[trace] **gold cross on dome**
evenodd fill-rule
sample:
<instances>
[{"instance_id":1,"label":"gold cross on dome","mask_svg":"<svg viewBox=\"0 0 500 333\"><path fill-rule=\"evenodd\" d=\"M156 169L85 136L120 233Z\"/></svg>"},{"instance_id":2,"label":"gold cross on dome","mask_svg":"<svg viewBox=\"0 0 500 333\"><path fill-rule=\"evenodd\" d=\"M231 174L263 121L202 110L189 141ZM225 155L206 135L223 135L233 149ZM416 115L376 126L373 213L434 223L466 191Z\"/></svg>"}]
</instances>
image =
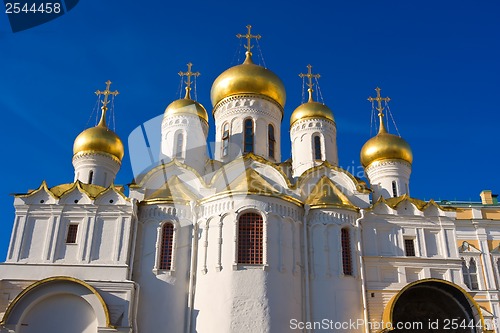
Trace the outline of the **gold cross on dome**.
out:
<instances>
[{"instance_id":1,"label":"gold cross on dome","mask_svg":"<svg viewBox=\"0 0 500 333\"><path fill-rule=\"evenodd\" d=\"M251 30L252 26L251 25L247 25L246 27L248 31L247 34L243 35L241 34L237 34L236 37L241 39L242 38L246 38L247 40L247 44L245 47L247 50L247 52L251 52L251 48L253 48L253 46L251 44L251 39L259 39L262 37L259 35L253 35L251 34Z\"/></svg>"},{"instance_id":2,"label":"gold cross on dome","mask_svg":"<svg viewBox=\"0 0 500 333\"><path fill-rule=\"evenodd\" d=\"M190 61L187 65L188 69L187 72L178 71L178 75L182 77L185 76L187 77L187 81L185 81L186 85L186 94L185 98L188 99L190 99L191 82L191 78L192 76L197 77L201 74L198 72L191 72L192 64Z\"/></svg>"},{"instance_id":3,"label":"gold cross on dome","mask_svg":"<svg viewBox=\"0 0 500 333\"><path fill-rule=\"evenodd\" d=\"M377 93L377 96L373 98L374 97L370 97L369 96L368 101L372 102L374 101L378 102L378 107L376 108L379 112L379 116L383 116L383 112L384 108L382 106L382 101L385 101L386 103L390 101L390 98L388 97L382 98L380 94L381 89L379 87L375 88L375 89Z\"/></svg>"},{"instance_id":4,"label":"gold cross on dome","mask_svg":"<svg viewBox=\"0 0 500 333\"><path fill-rule=\"evenodd\" d=\"M310 103L313 99L312 96L313 88L313 84L312 79L315 78L317 79L321 77L321 75L319 74L312 74L312 67L309 63L307 66L308 70L308 72L307 74L301 73L300 72L299 77L303 78L306 77L308 78L308 84L307 82L309 97L309 101Z\"/></svg>"},{"instance_id":5,"label":"gold cross on dome","mask_svg":"<svg viewBox=\"0 0 500 333\"><path fill-rule=\"evenodd\" d=\"M103 105L102 108L106 108L107 110L107 104L109 103L108 98L109 95L117 96L119 93L116 89L114 92L109 91L111 90L109 89L112 82L109 79L106 83L106 89L103 91L98 90L94 93L99 96L104 95L105 97L103 101L102 100Z\"/></svg>"}]
</instances>

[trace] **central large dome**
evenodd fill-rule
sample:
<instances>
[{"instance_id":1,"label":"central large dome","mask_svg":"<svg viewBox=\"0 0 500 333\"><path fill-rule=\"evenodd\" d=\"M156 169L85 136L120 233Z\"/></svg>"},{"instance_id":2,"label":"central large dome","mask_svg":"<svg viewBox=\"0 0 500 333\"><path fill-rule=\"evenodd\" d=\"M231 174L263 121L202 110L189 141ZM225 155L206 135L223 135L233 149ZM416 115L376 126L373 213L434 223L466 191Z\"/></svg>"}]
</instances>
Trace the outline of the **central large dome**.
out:
<instances>
[{"instance_id":1,"label":"central large dome","mask_svg":"<svg viewBox=\"0 0 500 333\"><path fill-rule=\"evenodd\" d=\"M229 96L243 94L254 94L263 95L270 98L279 104L284 107L286 99L286 94L284 85L280 78L271 71L261 66L257 65L252 62L251 56L247 52L247 57L244 63L230 68L225 71L217 77L212 86L211 93L211 101L214 106L223 99Z\"/></svg>"}]
</instances>

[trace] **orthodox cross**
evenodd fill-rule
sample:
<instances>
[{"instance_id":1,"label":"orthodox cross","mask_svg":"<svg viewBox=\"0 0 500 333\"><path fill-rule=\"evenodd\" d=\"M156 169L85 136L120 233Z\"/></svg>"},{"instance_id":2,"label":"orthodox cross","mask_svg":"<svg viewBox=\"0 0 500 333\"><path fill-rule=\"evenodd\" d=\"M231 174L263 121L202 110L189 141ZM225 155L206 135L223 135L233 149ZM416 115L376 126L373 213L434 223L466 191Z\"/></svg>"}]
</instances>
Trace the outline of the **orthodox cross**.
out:
<instances>
[{"instance_id":1,"label":"orthodox cross","mask_svg":"<svg viewBox=\"0 0 500 333\"><path fill-rule=\"evenodd\" d=\"M247 52L251 52L251 48L253 48L253 46L251 44L251 39L259 39L262 37L259 35L253 35L251 34L251 30L252 26L251 25L247 25L246 27L248 30L247 34L243 35L241 34L237 34L236 37L241 39L242 38L246 38L247 40L247 44L245 47L247 50Z\"/></svg>"},{"instance_id":2,"label":"orthodox cross","mask_svg":"<svg viewBox=\"0 0 500 333\"><path fill-rule=\"evenodd\" d=\"M201 74L198 72L191 72L192 64L191 62L187 64L188 69L187 72L178 71L178 75L182 77L185 76L187 77L187 81L185 81L186 85L186 94L185 98L188 99L190 99L191 82L191 78L192 76L197 77Z\"/></svg>"},{"instance_id":3,"label":"orthodox cross","mask_svg":"<svg viewBox=\"0 0 500 333\"><path fill-rule=\"evenodd\" d=\"M313 101L312 95L313 89L313 84L312 79L315 78L317 79L321 77L320 74L312 74L312 67L309 63L307 66L308 70L308 72L307 74L301 73L300 72L299 77L303 78L306 77L308 78L308 84L307 82L309 97L309 102Z\"/></svg>"},{"instance_id":4,"label":"orthodox cross","mask_svg":"<svg viewBox=\"0 0 500 333\"><path fill-rule=\"evenodd\" d=\"M103 105L102 107L103 109L107 109L107 104L109 103L108 98L109 95L115 96L119 94L120 93L116 90L113 92L109 91L111 90L109 89L112 82L109 79L106 83L106 89L103 91L98 90L94 93L99 96L104 95L104 100L102 101Z\"/></svg>"},{"instance_id":5,"label":"orthodox cross","mask_svg":"<svg viewBox=\"0 0 500 333\"><path fill-rule=\"evenodd\" d=\"M382 101L386 102L386 103L390 101L390 98L388 97L382 98L380 94L381 89L379 87L375 88L375 89L377 93L377 96L373 98L374 97L369 97L368 100L369 101L373 103L374 101L378 102L378 107L376 108L379 112L379 116L383 116L383 112L381 112L385 109L382 106Z\"/></svg>"}]
</instances>

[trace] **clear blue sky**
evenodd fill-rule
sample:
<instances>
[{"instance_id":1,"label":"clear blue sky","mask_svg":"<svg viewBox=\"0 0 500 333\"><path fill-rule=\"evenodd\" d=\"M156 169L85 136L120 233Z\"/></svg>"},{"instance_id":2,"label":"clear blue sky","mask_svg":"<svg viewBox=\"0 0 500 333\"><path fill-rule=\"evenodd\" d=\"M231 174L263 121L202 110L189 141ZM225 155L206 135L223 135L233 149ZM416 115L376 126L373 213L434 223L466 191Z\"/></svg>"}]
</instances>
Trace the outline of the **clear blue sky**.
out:
<instances>
[{"instance_id":1,"label":"clear blue sky","mask_svg":"<svg viewBox=\"0 0 500 333\"><path fill-rule=\"evenodd\" d=\"M11 194L38 187L43 179L51 186L73 181L72 148L74 138L84 129L95 124L90 118L96 99L93 91L104 88L104 82L109 79L120 93L115 102L116 131L125 143L131 131L142 123L161 114L166 106L179 96L179 72L190 60L201 74L197 81L198 99L211 112L209 94L212 82L222 71L235 64L240 43L234 36L245 32L247 23L254 26L253 32L263 35L260 44L266 65L284 81L288 94L282 129L283 159L289 158L290 145L288 138L289 115L302 101L302 82L297 73L305 72L308 62L321 74L320 85L324 101L334 112L337 125L340 166L351 169L359 165L359 151L370 135L371 104L366 100L378 85L392 100L390 106L400 133L411 145L414 155L411 195L423 199L479 200L479 191L487 188L500 193L498 173L498 129L500 122L500 3L496 1L299 1L253 1L249 2L219 1L160 1L84 0L68 13L49 23L18 33L12 33L5 14L0 11L0 106L3 118L3 128L0 134L3 144L3 179L0 200L1 211L0 258L5 257L14 217ZM116 183L128 184L133 179L127 153Z\"/></svg>"}]
</instances>

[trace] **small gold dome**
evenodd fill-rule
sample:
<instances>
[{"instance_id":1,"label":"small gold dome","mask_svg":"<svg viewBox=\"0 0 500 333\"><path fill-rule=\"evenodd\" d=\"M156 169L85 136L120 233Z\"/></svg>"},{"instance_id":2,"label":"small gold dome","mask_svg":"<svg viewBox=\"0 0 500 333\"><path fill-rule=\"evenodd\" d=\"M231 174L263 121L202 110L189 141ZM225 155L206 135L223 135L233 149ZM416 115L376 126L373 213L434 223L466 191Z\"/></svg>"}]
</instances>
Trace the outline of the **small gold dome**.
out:
<instances>
[{"instance_id":1,"label":"small gold dome","mask_svg":"<svg viewBox=\"0 0 500 333\"><path fill-rule=\"evenodd\" d=\"M199 103L187 97L186 98L180 99L173 102L167 107L164 113L164 117L166 117L178 114L190 114L197 115L201 119L208 123L208 114L205 108Z\"/></svg>"},{"instance_id":2,"label":"small gold dome","mask_svg":"<svg viewBox=\"0 0 500 333\"><path fill-rule=\"evenodd\" d=\"M74 155L81 152L104 152L113 155L121 161L124 155L124 146L118 135L108 128L102 118L97 126L85 130L78 135L74 142L73 151Z\"/></svg>"},{"instance_id":3,"label":"small gold dome","mask_svg":"<svg viewBox=\"0 0 500 333\"><path fill-rule=\"evenodd\" d=\"M394 159L398 159L403 160L411 164L413 160L412 152L409 144L405 140L398 136L386 132L385 128L375 136L367 141L362 148L360 155L361 163L365 168L375 161Z\"/></svg>"},{"instance_id":4,"label":"small gold dome","mask_svg":"<svg viewBox=\"0 0 500 333\"><path fill-rule=\"evenodd\" d=\"M310 101L301 105L295 109L291 116L290 121L290 126L293 126L294 123L299 120L311 118L322 118L334 121L333 112L324 104L310 100Z\"/></svg>"},{"instance_id":5,"label":"small gold dome","mask_svg":"<svg viewBox=\"0 0 500 333\"><path fill-rule=\"evenodd\" d=\"M251 55L248 51L245 63L229 68L217 77L212 86L211 93L211 99L213 106L226 97L239 94L258 94L266 96L272 99L284 107L286 99L286 94L284 85L280 78L271 71L261 66L254 64L251 59Z\"/></svg>"}]
</instances>

